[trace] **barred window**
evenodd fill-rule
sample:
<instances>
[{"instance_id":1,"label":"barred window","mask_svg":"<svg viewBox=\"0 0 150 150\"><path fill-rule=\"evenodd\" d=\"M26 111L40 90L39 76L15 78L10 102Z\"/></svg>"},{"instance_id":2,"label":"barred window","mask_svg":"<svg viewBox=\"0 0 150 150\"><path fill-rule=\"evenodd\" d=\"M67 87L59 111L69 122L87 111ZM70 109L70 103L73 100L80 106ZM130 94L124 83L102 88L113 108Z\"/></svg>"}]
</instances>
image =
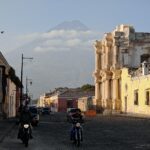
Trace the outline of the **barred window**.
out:
<instances>
[{"instance_id":1,"label":"barred window","mask_svg":"<svg viewBox=\"0 0 150 150\"><path fill-rule=\"evenodd\" d=\"M135 90L134 93L134 105L138 105L139 104L138 97L138 90Z\"/></svg>"},{"instance_id":2,"label":"barred window","mask_svg":"<svg viewBox=\"0 0 150 150\"><path fill-rule=\"evenodd\" d=\"M149 95L150 97L149 91L146 91L146 99L145 103L146 105L150 105L150 99Z\"/></svg>"}]
</instances>

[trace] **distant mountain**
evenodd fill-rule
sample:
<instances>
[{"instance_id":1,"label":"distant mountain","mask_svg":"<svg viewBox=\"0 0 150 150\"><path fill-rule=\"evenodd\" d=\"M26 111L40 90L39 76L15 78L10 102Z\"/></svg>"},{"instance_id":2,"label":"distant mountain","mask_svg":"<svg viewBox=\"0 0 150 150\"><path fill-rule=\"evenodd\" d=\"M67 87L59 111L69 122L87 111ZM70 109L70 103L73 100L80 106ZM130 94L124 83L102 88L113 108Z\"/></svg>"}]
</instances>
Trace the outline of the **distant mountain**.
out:
<instances>
[{"instance_id":1,"label":"distant mountain","mask_svg":"<svg viewBox=\"0 0 150 150\"><path fill-rule=\"evenodd\" d=\"M75 20L71 21L66 21L57 25L49 31L54 30L72 30L85 31L89 30L89 28L79 21L78 20Z\"/></svg>"},{"instance_id":2,"label":"distant mountain","mask_svg":"<svg viewBox=\"0 0 150 150\"><path fill-rule=\"evenodd\" d=\"M33 62L28 62L25 58L24 63L24 83L26 77L31 78L33 82L33 85L29 87L29 91L33 94L36 99L39 95L50 90L52 90L58 87L68 87L72 88L79 87L85 84L94 84L94 80L92 76L92 72L94 71L94 51L92 47L93 42L91 42L99 37L90 36L85 30L89 30L85 25L78 21L72 21L70 22L65 22L58 25L50 30L52 32L47 32L43 33L40 37L38 36L31 42L22 46L7 54L7 59L10 65L11 65L16 69L16 73L20 76L21 60L21 54L23 53L25 57L34 57ZM74 30L77 36L70 36L65 34L72 34L68 32L71 31ZM60 38L59 30L68 30L63 33ZM58 32L53 33L54 30L58 30ZM79 35L82 33L79 31L83 31L83 35ZM54 34L58 34L59 36L54 36ZM43 36L45 33L47 36Z\"/></svg>"}]
</instances>

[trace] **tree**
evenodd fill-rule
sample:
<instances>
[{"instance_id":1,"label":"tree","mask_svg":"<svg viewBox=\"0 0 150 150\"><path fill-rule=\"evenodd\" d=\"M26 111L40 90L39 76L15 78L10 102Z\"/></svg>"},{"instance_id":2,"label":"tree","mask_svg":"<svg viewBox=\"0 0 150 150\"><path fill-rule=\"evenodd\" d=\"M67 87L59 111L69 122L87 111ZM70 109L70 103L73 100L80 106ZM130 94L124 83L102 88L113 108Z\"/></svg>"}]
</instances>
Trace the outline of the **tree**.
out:
<instances>
[{"instance_id":1,"label":"tree","mask_svg":"<svg viewBox=\"0 0 150 150\"><path fill-rule=\"evenodd\" d=\"M90 90L94 91L95 90L95 86L94 85L86 84L84 85L80 88L84 91L89 91L87 90L91 91Z\"/></svg>"}]
</instances>

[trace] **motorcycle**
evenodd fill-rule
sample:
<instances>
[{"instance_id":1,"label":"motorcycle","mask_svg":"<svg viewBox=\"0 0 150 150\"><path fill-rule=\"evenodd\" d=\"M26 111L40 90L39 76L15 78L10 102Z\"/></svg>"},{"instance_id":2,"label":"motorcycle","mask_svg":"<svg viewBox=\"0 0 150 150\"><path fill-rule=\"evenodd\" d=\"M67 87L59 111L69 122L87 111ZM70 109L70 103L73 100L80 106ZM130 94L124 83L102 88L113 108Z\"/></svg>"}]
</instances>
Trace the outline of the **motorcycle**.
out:
<instances>
[{"instance_id":1,"label":"motorcycle","mask_svg":"<svg viewBox=\"0 0 150 150\"><path fill-rule=\"evenodd\" d=\"M78 122L73 126L71 133L71 140L73 140L73 143L77 146L79 147L81 143L82 140L83 142L83 132L81 124Z\"/></svg>"},{"instance_id":2,"label":"motorcycle","mask_svg":"<svg viewBox=\"0 0 150 150\"><path fill-rule=\"evenodd\" d=\"M22 139L23 144L25 144L25 147L28 147L28 143L30 138L30 125L28 124L23 124L22 130L20 136L21 141Z\"/></svg>"}]
</instances>

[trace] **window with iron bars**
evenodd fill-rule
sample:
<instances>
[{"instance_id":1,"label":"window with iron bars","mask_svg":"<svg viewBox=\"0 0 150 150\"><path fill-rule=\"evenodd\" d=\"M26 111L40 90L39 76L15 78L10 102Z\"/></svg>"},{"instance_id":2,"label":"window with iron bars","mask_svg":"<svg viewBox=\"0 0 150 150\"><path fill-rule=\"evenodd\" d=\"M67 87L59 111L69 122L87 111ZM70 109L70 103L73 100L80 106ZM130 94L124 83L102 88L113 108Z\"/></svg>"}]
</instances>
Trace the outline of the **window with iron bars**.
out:
<instances>
[{"instance_id":1,"label":"window with iron bars","mask_svg":"<svg viewBox=\"0 0 150 150\"><path fill-rule=\"evenodd\" d=\"M138 105L139 104L138 95L138 90L135 90L134 93L134 105Z\"/></svg>"}]
</instances>

